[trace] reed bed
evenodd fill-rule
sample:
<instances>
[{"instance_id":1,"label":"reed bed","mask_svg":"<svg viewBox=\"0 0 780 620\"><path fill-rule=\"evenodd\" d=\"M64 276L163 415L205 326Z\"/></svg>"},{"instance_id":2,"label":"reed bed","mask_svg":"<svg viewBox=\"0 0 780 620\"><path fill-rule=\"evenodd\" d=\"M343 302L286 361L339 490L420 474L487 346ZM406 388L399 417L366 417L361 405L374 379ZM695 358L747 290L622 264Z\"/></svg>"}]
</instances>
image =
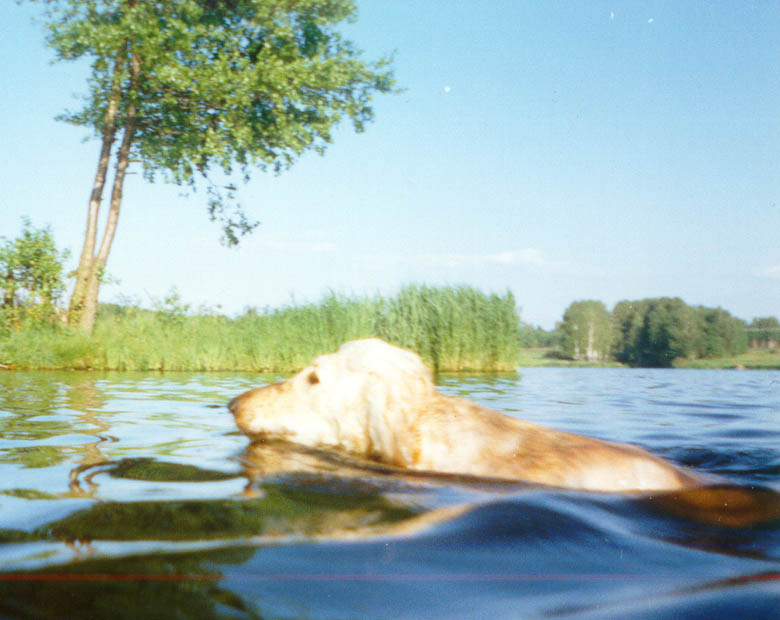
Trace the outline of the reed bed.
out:
<instances>
[{"instance_id":1,"label":"reed bed","mask_svg":"<svg viewBox=\"0 0 780 620\"><path fill-rule=\"evenodd\" d=\"M260 311L252 309L233 319L211 312L189 313L184 306L174 304L151 311L132 306L103 307L91 338L62 327L29 326L0 333L0 362L6 366L29 369L69 369L207 371L296 372L319 354L334 351L347 340L369 337L379 337L420 354L435 371L506 371L516 369L523 329L511 291L503 295L486 294L472 287L433 287L414 285L403 287L394 298L381 296L353 298L331 293L319 302Z\"/></svg>"}]
</instances>

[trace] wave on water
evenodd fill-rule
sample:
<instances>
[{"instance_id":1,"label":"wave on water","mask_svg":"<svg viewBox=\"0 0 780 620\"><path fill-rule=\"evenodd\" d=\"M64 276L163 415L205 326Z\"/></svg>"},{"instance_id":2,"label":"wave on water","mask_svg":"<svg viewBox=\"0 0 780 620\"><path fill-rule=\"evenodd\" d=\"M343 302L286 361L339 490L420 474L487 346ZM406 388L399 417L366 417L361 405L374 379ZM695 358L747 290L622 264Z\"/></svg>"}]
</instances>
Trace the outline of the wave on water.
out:
<instances>
[{"instance_id":1,"label":"wave on water","mask_svg":"<svg viewBox=\"0 0 780 620\"><path fill-rule=\"evenodd\" d=\"M713 477L717 482L705 489L648 495L586 493L468 477L416 474L306 451L254 451L226 413L213 408L247 386L248 378L131 376L94 380L79 375L2 377L1 381L25 381L22 399L10 384L0 397L0 618L190 618L455 619L580 618L584 619L779 618L780 607L780 394L767 383L777 375L701 372L671 372L528 370L516 379L448 378L448 389L482 397L500 410L558 428L640 445L664 457Z\"/></svg>"}]
</instances>

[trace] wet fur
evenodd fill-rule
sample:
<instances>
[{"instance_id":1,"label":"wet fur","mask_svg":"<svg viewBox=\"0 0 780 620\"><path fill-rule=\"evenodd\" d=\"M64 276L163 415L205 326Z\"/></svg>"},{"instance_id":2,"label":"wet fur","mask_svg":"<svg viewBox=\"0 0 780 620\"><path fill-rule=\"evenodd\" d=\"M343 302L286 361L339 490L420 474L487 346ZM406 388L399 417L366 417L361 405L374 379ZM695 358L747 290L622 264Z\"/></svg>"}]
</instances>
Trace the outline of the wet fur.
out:
<instances>
[{"instance_id":1,"label":"wet fur","mask_svg":"<svg viewBox=\"0 0 780 620\"><path fill-rule=\"evenodd\" d=\"M281 439L312 447L334 448L347 453L405 469L509 479L575 489L609 492L680 490L700 486L704 480L692 472L679 468L637 447L597 440L536 425L501 414L463 399L447 396L436 390L431 373L417 355L375 339L347 342L338 352L317 358L312 365L284 382L251 390L235 398L229 405L239 428L253 438Z\"/></svg>"}]
</instances>

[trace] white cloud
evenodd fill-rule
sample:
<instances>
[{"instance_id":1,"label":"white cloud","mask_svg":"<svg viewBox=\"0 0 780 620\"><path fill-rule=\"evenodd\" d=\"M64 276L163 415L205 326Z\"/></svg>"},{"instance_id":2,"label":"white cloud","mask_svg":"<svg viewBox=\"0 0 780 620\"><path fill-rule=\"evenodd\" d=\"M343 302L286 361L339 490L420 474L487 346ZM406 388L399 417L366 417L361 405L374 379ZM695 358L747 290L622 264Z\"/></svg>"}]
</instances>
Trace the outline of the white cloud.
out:
<instances>
[{"instance_id":1,"label":"white cloud","mask_svg":"<svg viewBox=\"0 0 780 620\"><path fill-rule=\"evenodd\" d=\"M607 273L603 269L583 264L547 258L540 250L533 248L516 249L492 253L476 254L442 253L386 257L396 264L413 264L419 266L423 266L453 269L481 267L488 269L492 267L512 267L542 274L560 274L579 277L606 277Z\"/></svg>"},{"instance_id":2,"label":"white cloud","mask_svg":"<svg viewBox=\"0 0 780 620\"><path fill-rule=\"evenodd\" d=\"M439 266L453 267L468 266L474 266L492 264L543 267L552 264L544 260L540 251L533 248L528 248L517 250L510 250L497 253L483 254L459 254L449 253L424 255L413 259Z\"/></svg>"},{"instance_id":3,"label":"white cloud","mask_svg":"<svg viewBox=\"0 0 780 620\"><path fill-rule=\"evenodd\" d=\"M510 265L518 265L543 266L547 264L543 258L539 250L531 248L521 249L522 250L508 251L484 256L484 261L490 263L496 263Z\"/></svg>"},{"instance_id":4,"label":"white cloud","mask_svg":"<svg viewBox=\"0 0 780 620\"><path fill-rule=\"evenodd\" d=\"M780 279L780 265L776 265L765 269L762 271L762 275L766 277L775 278Z\"/></svg>"},{"instance_id":5,"label":"white cloud","mask_svg":"<svg viewBox=\"0 0 780 620\"><path fill-rule=\"evenodd\" d=\"M401 259L405 262L426 263L431 264L436 266L455 267L471 264L476 264L473 256L469 256L456 254L429 254L415 257L404 257Z\"/></svg>"}]
</instances>

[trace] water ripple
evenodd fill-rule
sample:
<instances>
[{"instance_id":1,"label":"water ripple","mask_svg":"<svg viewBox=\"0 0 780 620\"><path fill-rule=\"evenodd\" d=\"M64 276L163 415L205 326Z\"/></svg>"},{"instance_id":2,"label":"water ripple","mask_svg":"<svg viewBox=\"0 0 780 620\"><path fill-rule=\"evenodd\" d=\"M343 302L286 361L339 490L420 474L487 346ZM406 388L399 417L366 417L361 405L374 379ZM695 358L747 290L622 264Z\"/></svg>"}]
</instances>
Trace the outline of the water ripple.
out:
<instances>
[{"instance_id":1,"label":"water ripple","mask_svg":"<svg viewBox=\"0 0 780 620\"><path fill-rule=\"evenodd\" d=\"M643 446L657 454L728 482L703 495L684 493L645 496L578 493L520 484L442 476L402 476L343 463L297 460L297 471L277 469L252 453L223 404L244 389L280 378L236 374L0 373L0 616L89 618L123 614L148 617L473 618L563 617L573 618L771 617L780 569L780 397L776 373L689 372L615 369L524 369L521 376L442 376L444 392L465 396L512 415L557 428Z\"/></svg>"}]
</instances>

